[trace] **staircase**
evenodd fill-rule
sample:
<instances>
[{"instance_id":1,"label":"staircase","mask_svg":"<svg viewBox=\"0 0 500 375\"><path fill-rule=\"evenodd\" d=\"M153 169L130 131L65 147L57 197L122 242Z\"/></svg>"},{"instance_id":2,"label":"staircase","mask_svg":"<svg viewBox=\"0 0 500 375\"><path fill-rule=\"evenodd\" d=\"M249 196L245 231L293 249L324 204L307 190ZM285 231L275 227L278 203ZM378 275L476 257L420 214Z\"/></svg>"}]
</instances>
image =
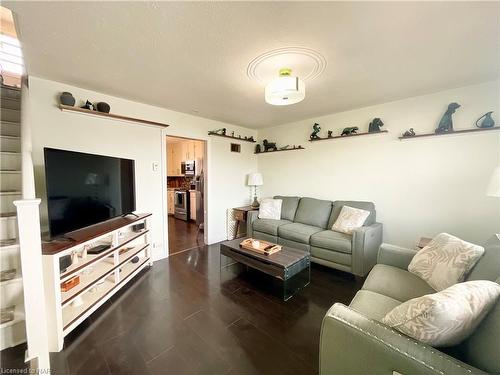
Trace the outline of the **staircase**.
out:
<instances>
[{"instance_id":1,"label":"staircase","mask_svg":"<svg viewBox=\"0 0 500 375\"><path fill-rule=\"evenodd\" d=\"M0 229L0 265L2 273L0 280L4 280L4 271L15 270L14 277L0 282L1 312L3 322L5 315L9 316L14 309L14 319L0 324L0 350L20 344L26 340L24 312L23 285L21 270L20 248L19 246L16 208L12 202L22 199L21 150L21 126L20 122L21 110L21 93L20 89L2 85L0 96Z\"/></svg>"}]
</instances>

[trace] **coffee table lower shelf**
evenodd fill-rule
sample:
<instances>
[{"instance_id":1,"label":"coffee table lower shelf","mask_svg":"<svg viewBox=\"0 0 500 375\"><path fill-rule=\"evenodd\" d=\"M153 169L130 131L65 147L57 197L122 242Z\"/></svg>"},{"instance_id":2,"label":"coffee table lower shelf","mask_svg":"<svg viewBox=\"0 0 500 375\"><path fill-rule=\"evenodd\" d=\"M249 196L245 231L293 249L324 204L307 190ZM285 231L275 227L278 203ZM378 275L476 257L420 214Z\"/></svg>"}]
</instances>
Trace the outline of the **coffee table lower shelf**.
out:
<instances>
[{"instance_id":1,"label":"coffee table lower shelf","mask_svg":"<svg viewBox=\"0 0 500 375\"><path fill-rule=\"evenodd\" d=\"M221 270L227 267L233 266L235 263L239 263L273 277L281 282L282 297L284 301L288 300L300 290L307 286L310 282L310 257L308 253L304 251L288 247L284 247L280 252L269 255L263 255L240 247L239 243L244 239L240 238L234 240L222 242L220 246L220 258ZM229 263L222 262L223 256L231 259L235 262Z\"/></svg>"}]
</instances>

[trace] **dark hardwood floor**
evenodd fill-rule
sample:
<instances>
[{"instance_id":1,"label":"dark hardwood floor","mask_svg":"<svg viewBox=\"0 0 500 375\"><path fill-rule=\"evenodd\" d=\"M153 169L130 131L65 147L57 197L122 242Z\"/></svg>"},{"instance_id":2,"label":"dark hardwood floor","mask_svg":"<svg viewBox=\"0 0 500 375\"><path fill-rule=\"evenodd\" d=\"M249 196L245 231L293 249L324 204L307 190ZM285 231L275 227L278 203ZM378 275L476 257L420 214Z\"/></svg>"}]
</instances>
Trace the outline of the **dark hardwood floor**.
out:
<instances>
[{"instance_id":1,"label":"dark hardwood floor","mask_svg":"<svg viewBox=\"0 0 500 375\"><path fill-rule=\"evenodd\" d=\"M197 225L192 221L185 221L177 219L170 215L168 217L168 233L169 251L170 255L192 248L204 245L203 231L198 231Z\"/></svg>"},{"instance_id":2,"label":"dark hardwood floor","mask_svg":"<svg viewBox=\"0 0 500 375\"><path fill-rule=\"evenodd\" d=\"M320 327L325 313L334 302L349 303L359 286L351 275L316 265L312 267L310 285L286 302L254 285L255 274L251 272L237 273L238 266L220 270L219 245L204 246L180 253L155 263L153 267L137 276L130 286L115 296L66 338L63 352L51 354L52 375L133 374L149 375L158 374L317 374ZM23 368L24 347L20 346L2 352L2 368Z\"/></svg>"}]
</instances>

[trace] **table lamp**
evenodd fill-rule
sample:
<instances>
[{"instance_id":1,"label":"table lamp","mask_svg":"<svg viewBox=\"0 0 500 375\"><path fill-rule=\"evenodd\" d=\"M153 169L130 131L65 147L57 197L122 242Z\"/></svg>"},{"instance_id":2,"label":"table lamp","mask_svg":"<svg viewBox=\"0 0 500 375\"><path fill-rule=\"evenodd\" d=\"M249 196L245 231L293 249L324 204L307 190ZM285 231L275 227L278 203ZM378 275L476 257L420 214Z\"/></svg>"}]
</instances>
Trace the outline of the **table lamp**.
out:
<instances>
[{"instance_id":1,"label":"table lamp","mask_svg":"<svg viewBox=\"0 0 500 375\"><path fill-rule=\"evenodd\" d=\"M254 188L254 198L253 202L251 206L255 208L259 208L259 203L257 199L257 186L259 186L263 185L263 179L261 174L259 173L250 173L248 176L247 186L253 186Z\"/></svg>"}]
</instances>

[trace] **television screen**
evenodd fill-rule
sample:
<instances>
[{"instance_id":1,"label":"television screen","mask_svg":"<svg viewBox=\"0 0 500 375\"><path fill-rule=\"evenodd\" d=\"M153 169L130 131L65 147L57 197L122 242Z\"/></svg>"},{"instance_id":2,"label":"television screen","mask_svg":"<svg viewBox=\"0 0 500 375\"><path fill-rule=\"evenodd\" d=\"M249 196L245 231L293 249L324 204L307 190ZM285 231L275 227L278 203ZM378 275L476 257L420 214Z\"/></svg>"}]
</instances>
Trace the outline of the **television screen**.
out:
<instances>
[{"instance_id":1,"label":"television screen","mask_svg":"<svg viewBox=\"0 0 500 375\"><path fill-rule=\"evenodd\" d=\"M48 148L44 148L47 197L50 235L54 237L122 215L133 212L135 208L135 191L134 162L133 160Z\"/></svg>"}]
</instances>

